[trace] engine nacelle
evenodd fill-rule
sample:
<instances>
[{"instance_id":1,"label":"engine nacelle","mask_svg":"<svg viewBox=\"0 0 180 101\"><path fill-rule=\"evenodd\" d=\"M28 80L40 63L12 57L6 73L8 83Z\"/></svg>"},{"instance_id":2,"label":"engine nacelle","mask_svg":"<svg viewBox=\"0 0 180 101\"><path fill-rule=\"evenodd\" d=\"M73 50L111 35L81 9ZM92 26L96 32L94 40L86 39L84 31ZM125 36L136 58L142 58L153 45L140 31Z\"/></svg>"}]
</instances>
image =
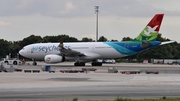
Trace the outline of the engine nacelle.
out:
<instances>
[{"instance_id":1,"label":"engine nacelle","mask_svg":"<svg viewBox=\"0 0 180 101\"><path fill-rule=\"evenodd\" d=\"M44 58L44 59L46 63L58 63L66 61L65 60L65 58L63 56L52 54L48 55L47 54Z\"/></svg>"}]
</instances>

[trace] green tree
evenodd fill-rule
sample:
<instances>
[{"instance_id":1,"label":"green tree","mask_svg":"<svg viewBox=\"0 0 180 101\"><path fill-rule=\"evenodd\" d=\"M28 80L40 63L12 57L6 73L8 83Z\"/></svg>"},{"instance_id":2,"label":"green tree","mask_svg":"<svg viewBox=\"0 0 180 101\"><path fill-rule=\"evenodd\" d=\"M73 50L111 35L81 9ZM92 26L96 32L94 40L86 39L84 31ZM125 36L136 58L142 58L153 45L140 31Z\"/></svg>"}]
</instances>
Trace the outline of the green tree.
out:
<instances>
[{"instance_id":1,"label":"green tree","mask_svg":"<svg viewBox=\"0 0 180 101\"><path fill-rule=\"evenodd\" d=\"M21 48L19 45L19 41L10 42L12 41L8 42L10 43L9 50L10 48L9 53L11 53L11 57L17 57L19 54L18 53Z\"/></svg>"},{"instance_id":2,"label":"green tree","mask_svg":"<svg viewBox=\"0 0 180 101\"><path fill-rule=\"evenodd\" d=\"M10 43L7 41L3 39L0 39L0 58L5 58L7 54L8 56L10 51L8 50L10 50L9 46L10 48Z\"/></svg>"},{"instance_id":3,"label":"green tree","mask_svg":"<svg viewBox=\"0 0 180 101\"><path fill-rule=\"evenodd\" d=\"M129 37L125 37L121 40L124 41L129 41L133 39Z\"/></svg>"},{"instance_id":4,"label":"green tree","mask_svg":"<svg viewBox=\"0 0 180 101\"><path fill-rule=\"evenodd\" d=\"M101 42L103 42L108 41L106 40L108 39L103 36L101 36L98 41Z\"/></svg>"},{"instance_id":5,"label":"green tree","mask_svg":"<svg viewBox=\"0 0 180 101\"><path fill-rule=\"evenodd\" d=\"M81 41L84 42L93 42L93 39L91 38L84 37L84 39L83 37Z\"/></svg>"},{"instance_id":6,"label":"green tree","mask_svg":"<svg viewBox=\"0 0 180 101\"><path fill-rule=\"evenodd\" d=\"M39 43L43 41L42 40L41 36L30 35L29 37L23 39L21 43L20 41L20 46L21 48L25 46L26 45L35 43Z\"/></svg>"},{"instance_id":7,"label":"green tree","mask_svg":"<svg viewBox=\"0 0 180 101\"><path fill-rule=\"evenodd\" d=\"M78 39L74 37L70 37L67 35L61 34L63 35L53 36L47 36L43 37L42 41L43 40L42 42L78 42Z\"/></svg>"},{"instance_id":8,"label":"green tree","mask_svg":"<svg viewBox=\"0 0 180 101\"><path fill-rule=\"evenodd\" d=\"M57 41L60 42L78 42L78 39L74 37L70 37L67 35L61 34L63 35L58 35L57 38L56 43Z\"/></svg>"},{"instance_id":9,"label":"green tree","mask_svg":"<svg viewBox=\"0 0 180 101\"><path fill-rule=\"evenodd\" d=\"M118 42L118 40L111 39L111 42Z\"/></svg>"},{"instance_id":10,"label":"green tree","mask_svg":"<svg viewBox=\"0 0 180 101\"><path fill-rule=\"evenodd\" d=\"M11 53L12 57L16 57L18 52L22 48L26 45L34 43L47 42L77 42L79 41L77 38L62 34L63 35L51 36L46 36L42 38L41 37L41 36L30 35L30 36L23 39L24 40L16 41L12 41L14 42L9 41L9 42L3 39L0 39L0 57L3 58L10 53ZM180 57L180 44L176 42L174 43L173 43L156 47L152 48L142 52L126 57L122 58L130 61L138 59L137 60L142 62L142 60L146 59L150 60L151 58L166 59L179 59ZM158 41L168 41L171 39L165 38L163 38L160 33L157 38ZM95 41L90 38L84 37L86 38L82 38L81 42L90 42ZM108 39L103 36L101 36L98 41L105 42L103 41L108 41L106 40ZM129 37L125 37L121 40L124 41L129 41L133 39ZM110 41L118 41L113 39Z\"/></svg>"}]
</instances>

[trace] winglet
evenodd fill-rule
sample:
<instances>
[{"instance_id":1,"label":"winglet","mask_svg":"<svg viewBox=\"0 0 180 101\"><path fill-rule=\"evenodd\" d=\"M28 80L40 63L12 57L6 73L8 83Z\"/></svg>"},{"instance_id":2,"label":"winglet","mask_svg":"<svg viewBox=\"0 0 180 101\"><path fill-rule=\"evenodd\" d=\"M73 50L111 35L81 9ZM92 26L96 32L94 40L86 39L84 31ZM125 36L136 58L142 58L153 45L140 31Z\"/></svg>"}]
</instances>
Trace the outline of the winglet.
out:
<instances>
[{"instance_id":1,"label":"winglet","mask_svg":"<svg viewBox=\"0 0 180 101\"><path fill-rule=\"evenodd\" d=\"M141 41L145 40L150 41L155 41L158 35L158 33L160 29L161 23L163 19L164 14L156 14L147 25L142 31L133 41Z\"/></svg>"}]
</instances>

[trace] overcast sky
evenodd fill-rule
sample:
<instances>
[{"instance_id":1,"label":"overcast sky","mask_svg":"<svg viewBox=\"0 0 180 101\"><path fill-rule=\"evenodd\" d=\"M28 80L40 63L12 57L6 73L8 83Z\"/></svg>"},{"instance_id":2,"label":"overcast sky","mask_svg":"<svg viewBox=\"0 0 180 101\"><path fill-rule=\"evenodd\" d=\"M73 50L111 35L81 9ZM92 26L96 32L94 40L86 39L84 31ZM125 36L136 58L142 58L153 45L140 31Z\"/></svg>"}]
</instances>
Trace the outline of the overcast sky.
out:
<instances>
[{"instance_id":1,"label":"overcast sky","mask_svg":"<svg viewBox=\"0 0 180 101\"><path fill-rule=\"evenodd\" d=\"M180 42L180 35L179 31L180 27L180 0L0 0L0 32L1 38L9 41L15 41L22 40L27 37L33 34L43 37L48 35L49 36L64 34L74 37L78 38L80 40L84 37L91 38L95 40L96 26L96 15L94 10L94 6L98 5L100 13L99 14L99 36L104 36L109 40L113 39L121 41L123 37L128 37L135 38L142 30L156 13L164 13L165 15L161 26L160 33L162 33L162 36Z\"/></svg>"}]
</instances>

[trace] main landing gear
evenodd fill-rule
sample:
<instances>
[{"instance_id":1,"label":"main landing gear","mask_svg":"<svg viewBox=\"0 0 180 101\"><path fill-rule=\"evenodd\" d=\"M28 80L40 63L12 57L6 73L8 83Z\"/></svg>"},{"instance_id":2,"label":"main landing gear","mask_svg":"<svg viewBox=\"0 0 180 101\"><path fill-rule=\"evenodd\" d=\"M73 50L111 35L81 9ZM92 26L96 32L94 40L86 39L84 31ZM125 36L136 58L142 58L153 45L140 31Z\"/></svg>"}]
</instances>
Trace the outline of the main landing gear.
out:
<instances>
[{"instance_id":1,"label":"main landing gear","mask_svg":"<svg viewBox=\"0 0 180 101\"><path fill-rule=\"evenodd\" d=\"M85 66L85 62L76 62L75 61L74 66ZM90 64L93 66L102 66L102 62L95 62L95 61Z\"/></svg>"},{"instance_id":2,"label":"main landing gear","mask_svg":"<svg viewBox=\"0 0 180 101\"><path fill-rule=\"evenodd\" d=\"M90 64L93 66L102 66L102 62L98 62L94 61Z\"/></svg>"},{"instance_id":3,"label":"main landing gear","mask_svg":"<svg viewBox=\"0 0 180 101\"><path fill-rule=\"evenodd\" d=\"M74 66L85 66L85 62L76 62L75 61Z\"/></svg>"},{"instance_id":4,"label":"main landing gear","mask_svg":"<svg viewBox=\"0 0 180 101\"><path fill-rule=\"evenodd\" d=\"M37 63L34 58L33 65L36 66L37 64Z\"/></svg>"}]
</instances>

